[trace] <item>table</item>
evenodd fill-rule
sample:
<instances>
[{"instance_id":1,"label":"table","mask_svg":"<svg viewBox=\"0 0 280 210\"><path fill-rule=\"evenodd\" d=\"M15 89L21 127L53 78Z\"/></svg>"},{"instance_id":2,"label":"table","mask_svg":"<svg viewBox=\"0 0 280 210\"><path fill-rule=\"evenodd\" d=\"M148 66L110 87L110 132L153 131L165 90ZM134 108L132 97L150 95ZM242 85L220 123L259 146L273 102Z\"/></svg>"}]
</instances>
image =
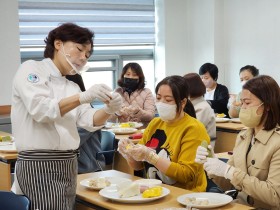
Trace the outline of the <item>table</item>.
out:
<instances>
[{"instance_id":1,"label":"table","mask_svg":"<svg viewBox=\"0 0 280 210\"><path fill-rule=\"evenodd\" d=\"M0 190L9 191L10 191L12 183L11 174L11 164L15 162L17 159L17 153L8 153L0 152ZM10 135L12 134L0 131L0 136L5 136Z\"/></svg>"},{"instance_id":2,"label":"table","mask_svg":"<svg viewBox=\"0 0 280 210\"><path fill-rule=\"evenodd\" d=\"M223 122L225 123L216 123L216 137L217 137L214 149L215 153L219 153L223 152L232 151L235 145L236 138L238 134L241 130L245 128L245 127L243 124L239 123L227 122Z\"/></svg>"},{"instance_id":3,"label":"table","mask_svg":"<svg viewBox=\"0 0 280 210\"><path fill-rule=\"evenodd\" d=\"M183 208L183 206L177 202L177 197L184 194L191 193L193 192L191 191L164 184L162 185L170 190L170 194L160 199L151 202L134 204L120 203L108 200L99 195L98 191L90 190L84 187L79 184L81 180L92 177L93 173L84 174L78 175L77 188L76 194L77 196L77 204L76 209L79 210L105 209L116 210L130 210L134 208L140 209L151 210L160 210L164 208L172 207ZM103 177L109 177L116 176L130 179L135 180L139 178L135 176L114 170L110 170L108 171L96 172L93 174ZM234 209L238 210L253 209L251 207L236 203L231 203L219 208L220 209Z\"/></svg>"}]
</instances>

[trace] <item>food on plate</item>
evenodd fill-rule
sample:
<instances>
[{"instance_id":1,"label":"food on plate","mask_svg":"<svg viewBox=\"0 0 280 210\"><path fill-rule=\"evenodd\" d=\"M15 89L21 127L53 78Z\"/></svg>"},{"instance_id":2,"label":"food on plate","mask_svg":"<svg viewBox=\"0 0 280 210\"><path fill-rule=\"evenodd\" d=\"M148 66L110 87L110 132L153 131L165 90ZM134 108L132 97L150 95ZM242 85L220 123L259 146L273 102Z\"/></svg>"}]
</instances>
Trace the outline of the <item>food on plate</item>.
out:
<instances>
[{"instance_id":1,"label":"food on plate","mask_svg":"<svg viewBox=\"0 0 280 210\"><path fill-rule=\"evenodd\" d=\"M218 113L216 117L219 118L224 118L226 115L223 113L219 113L219 115Z\"/></svg>"},{"instance_id":2,"label":"food on plate","mask_svg":"<svg viewBox=\"0 0 280 210\"><path fill-rule=\"evenodd\" d=\"M128 122L126 123L122 123L121 122L120 127L130 127L134 128L136 125L136 124L132 122Z\"/></svg>"},{"instance_id":3,"label":"food on plate","mask_svg":"<svg viewBox=\"0 0 280 210\"><path fill-rule=\"evenodd\" d=\"M124 188L130 185L132 182L131 180L127 180L123 181L119 183L118 182L116 186L118 191L119 191Z\"/></svg>"},{"instance_id":4,"label":"food on plate","mask_svg":"<svg viewBox=\"0 0 280 210\"><path fill-rule=\"evenodd\" d=\"M140 193L142 193L146 190L149 189L149 186L144 185L140 185Z\"/></svg>"},{"instance_id":5,"label":"food on plate","mask_svg":"<svg viewBox=\"0 0 280 210\"><path fill-rule=\"evenodd\" d=\"M142 195L143 198L148 198L157 197L161 195L162 194L163 188L160 186L154 186L156 187L152 187L144 191Z\"/></svg>"},{"instance_id":6,"label":"food on plate","mask_svg":"<svg viewBox=\"0 0 280 210\"><path fill-rule=\"evenodd\" d=\"M206 140L204 140L201 142L201 146L207 149L208 153L208 156L207 157L213 158L212 152L211 151L208 147L208 144Z\"/></svg>"},{"instance_id":7,"label":"food on plate","mask_svg":"<svg viewBox=\"0 0 280 210\"><path fill-rule=\"evenodd\" d=\"M12 141L12 137L10 136L0 136L0 142L8 142Z\"/></svg>"},{"instance_id":8,"label":"food on plate","mask_svg":"<svg viewBox=\"0 0 280 210\"><path fill-rule=\"evenodd\" d=\"M124 183L119 183L121 184L117 187L120 198L127 198L135 196L140 195L140 188L139 184L137 184L133 182L132 183L130 182L122 182Z\"/></svg>"},{"instance_id":9,"label":"food on plate","mask_svg":"<svg viewBox=\"0 0 280 210\"><path fill-rule=\"evenodd\" d=\"M129 123L122 123L121 122L120 127L127 128L125 127L130 127Z\"/></svg>"},{"instance_id":10,"label":"food on plate","mask_svg":"<svg viewBox=\"0 0 280 210\"><path fill-rule=\"evenodd\" d=\"M186 200L186 204L189 205L209 205L209 200L206 198L199 198L191 197L187 197Z\"/></svg>"},{"instance_id":11,"label":"food on plate","mask_svg":"<svg viewBox=\"0 0 280 210\"><path fill-rule=\"evenodd\" d=\"M104 177L99 177L101 178L96 178L90 179L88 185L89 183L89 187L98 188L104 188L108 186L110 186L111 183Z\"/></svg>"}]
</instances>

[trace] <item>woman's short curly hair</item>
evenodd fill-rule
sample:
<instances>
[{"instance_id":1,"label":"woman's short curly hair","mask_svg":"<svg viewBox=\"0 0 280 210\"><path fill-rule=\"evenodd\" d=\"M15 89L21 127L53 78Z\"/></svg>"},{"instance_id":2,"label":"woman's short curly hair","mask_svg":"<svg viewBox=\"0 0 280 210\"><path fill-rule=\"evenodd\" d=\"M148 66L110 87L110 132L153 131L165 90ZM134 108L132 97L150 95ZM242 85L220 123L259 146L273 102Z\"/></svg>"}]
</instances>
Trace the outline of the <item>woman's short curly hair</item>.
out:
<instances>
[{"instance_id":1,"label":"woman's short curly hair","mask_svg":"<svg viewBox=\"0 0 280 210\"><path fill-rule=\"evenodd\" d=\"M87 28L82 27L77 25L73 23L64 23L59 26L51 31L50 31L48 35L44 41L46 45L44 52L44 57L53 59L54 57L54 53L55 49L54 42L56 40L60 40L63 42L70 41L81 44L91 44L91 55L93 51L93 44L94 32L91 31Z\"/></svg>"}]
</instances>

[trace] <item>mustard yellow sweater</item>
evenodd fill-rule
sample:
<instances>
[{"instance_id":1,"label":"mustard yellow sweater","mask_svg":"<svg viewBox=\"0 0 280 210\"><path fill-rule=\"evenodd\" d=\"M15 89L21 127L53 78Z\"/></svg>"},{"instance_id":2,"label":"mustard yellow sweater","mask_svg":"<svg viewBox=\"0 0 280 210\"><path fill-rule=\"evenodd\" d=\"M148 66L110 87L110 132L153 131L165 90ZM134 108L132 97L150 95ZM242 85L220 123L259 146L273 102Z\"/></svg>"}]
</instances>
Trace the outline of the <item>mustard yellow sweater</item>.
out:
<instances>
[{"instance_id":1,"label":"mustard yellow sweater","mask_svg":"<svg viewBox=\"0 0 280 210\"><path fill-rule=\"evenodd\" d=\"M177 186L186 189L199 192L205 191L207 185L206 176L202 165L194 162L197 148L201 143L203 139L210 143L210 139L204 126L201 122L185 113L183 118L174 123L168 123L163 121L159 118L154 118L149 124L144 133L142 138L139 143L155 149L157 154L162 157L170 160L171 164L166 173L164 174L153 166L145 162L144 164L147 177L161 179L164 183Z\"/></svg>"}]
</instances>

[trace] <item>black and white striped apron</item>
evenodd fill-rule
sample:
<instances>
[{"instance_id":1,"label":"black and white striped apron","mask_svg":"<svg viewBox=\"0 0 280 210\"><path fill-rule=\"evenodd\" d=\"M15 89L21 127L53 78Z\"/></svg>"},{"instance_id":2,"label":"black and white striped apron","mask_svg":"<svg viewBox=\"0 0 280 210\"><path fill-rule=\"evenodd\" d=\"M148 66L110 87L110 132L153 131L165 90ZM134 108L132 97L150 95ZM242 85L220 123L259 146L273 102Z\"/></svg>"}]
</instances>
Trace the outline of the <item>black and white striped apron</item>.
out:
<instances>
[{"instance_id":1,"label":"black and white striped apron","mask_svg":"<svg viewBox=\"0 0 280 210\"><path fill-rule=\"evenodd\" d=\"M30 150L20 152L16 164L16 174L19 185L22 191L29 199L31 203L30 210L74 210L75 201L77 176L77 156L78 152L73 150L69 151L45 150Z\"/></svg>"}]
</instances>

